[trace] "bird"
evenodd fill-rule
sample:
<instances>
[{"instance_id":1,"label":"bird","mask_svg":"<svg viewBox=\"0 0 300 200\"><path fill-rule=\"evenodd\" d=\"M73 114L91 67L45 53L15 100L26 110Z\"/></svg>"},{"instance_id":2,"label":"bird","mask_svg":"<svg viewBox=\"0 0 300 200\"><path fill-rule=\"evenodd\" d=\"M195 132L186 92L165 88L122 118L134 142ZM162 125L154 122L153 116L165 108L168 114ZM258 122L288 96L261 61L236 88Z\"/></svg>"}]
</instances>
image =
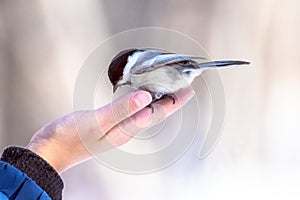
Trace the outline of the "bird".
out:
<instances>
[{"instance_id":1,"label":"bird","mask_svg":"<svg viewBox=\"0 0 300 200\"><path fill-rule=\"evenodd\" d=\"M132 48L123 50L113 57L108 69L108 76L113 88L113 93L115 93L120 86L128 85L136 89L148 91L152 96L152 103L166 97L171 98L175 104L175 98L171 95L182 88L186 88L190 86L195 77L199 76L205 69L220 68L241 65L248 65L251 63L247 61L233 60L207 61L204 57L176 53L158 49L148 48Z\"/></svg>"}]
</instances>

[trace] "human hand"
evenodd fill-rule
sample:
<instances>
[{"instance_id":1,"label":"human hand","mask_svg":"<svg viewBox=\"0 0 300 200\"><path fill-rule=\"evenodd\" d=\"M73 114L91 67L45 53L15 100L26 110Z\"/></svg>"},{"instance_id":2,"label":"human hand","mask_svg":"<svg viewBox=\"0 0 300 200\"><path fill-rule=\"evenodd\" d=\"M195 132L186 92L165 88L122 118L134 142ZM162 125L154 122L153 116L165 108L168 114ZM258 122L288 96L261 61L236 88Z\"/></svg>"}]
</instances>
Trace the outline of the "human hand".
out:
<instances>
[{"instance_id":1,"label":"human hand","mask_svg":"<svg viewBox=\"0 0 300 200\"><path fill-rule=\"evenodd\" d=\"M101 153L126 143L135 135L144 130L156 124L166 118L184 105L187 101L191 99L194 94L193 89L183 89L175 93L175 105L172 100L167 98L153 103L154 112L152 114L152 108L146 107L152 100L151 96L148 92L142 91L138 91L121 97L109 104L98 109L89 111L77 111L56 120L41 128L32 138L27 147L29 149L42 157L60 173L74 165L86 160L97 154Z\"/></svg>"}]
</instances>

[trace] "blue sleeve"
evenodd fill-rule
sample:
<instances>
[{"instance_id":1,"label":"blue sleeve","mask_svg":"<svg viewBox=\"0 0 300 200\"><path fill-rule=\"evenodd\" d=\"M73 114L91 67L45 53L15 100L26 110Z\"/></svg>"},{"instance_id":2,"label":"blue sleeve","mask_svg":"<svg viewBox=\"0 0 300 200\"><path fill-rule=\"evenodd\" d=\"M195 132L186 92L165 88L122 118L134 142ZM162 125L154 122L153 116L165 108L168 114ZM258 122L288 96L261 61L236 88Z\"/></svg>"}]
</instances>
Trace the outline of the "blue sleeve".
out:
<instances>
[{"instance_id":1,"label":"blue sleeve","mask_svg":"<svg viewBox=\"0 0 300 200\"><path fill-rule=\"evenodd\" d=\"M46 192L37 185L32 179L22 172L16 168L5 162L1 161L0 162L0 200L49 200L51 199Z\"/></svg>"}]
</instances>

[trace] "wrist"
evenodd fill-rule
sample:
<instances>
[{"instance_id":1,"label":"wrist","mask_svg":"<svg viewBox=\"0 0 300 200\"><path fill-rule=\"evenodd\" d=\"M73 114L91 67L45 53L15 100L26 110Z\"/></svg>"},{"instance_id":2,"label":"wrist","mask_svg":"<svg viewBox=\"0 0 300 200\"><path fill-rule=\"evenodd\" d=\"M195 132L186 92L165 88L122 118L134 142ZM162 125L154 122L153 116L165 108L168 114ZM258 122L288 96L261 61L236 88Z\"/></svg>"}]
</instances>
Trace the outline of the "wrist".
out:
<instances>
[{"instance_id":1,"label":"wrist","mask_svg":"<svg viewBox=\"0 0 300 200\"><path fill-rule=\"evenodd\" d=\"M42 144L44 145L34 143L30 143L25 147L28 149L38 155L51 165L58 173L61 173L63 171L64 165L61 161L58 160L60 157L58 152L53 152L56 148L51 147L50 148L48 144ZM55 155L57 156L54 156Z\"/></svg>"},{"instance_id":2,"label":"wrist","mask_svg":"<svg viewBox=\"0 0 300 200\"><path fill-rule=\"evenodd\" d=\"M39 140L36 142L32 141L30 141L26 148L37 154L50 164L58 173L61 173L76 164L88 159L90 156L85 149L75 149L83 147L80 145L72 145L54 142L55 141L45 140L43 141Z\"/></svg>"},{"instance_id":3,"label":"wrist","mask_svg":"<svg viewBox=\"0 0 300 200\"><path fill-rule=\"evenodd\" d=\"M71 153L62 148L63 144L59 144L53 143L49 141L46 141L42 143L33 143L31 142L25 147L35 153L41 157L46 161L59 173L61 173L75 164L75 160Z\"/></svg>"}]
</instances>

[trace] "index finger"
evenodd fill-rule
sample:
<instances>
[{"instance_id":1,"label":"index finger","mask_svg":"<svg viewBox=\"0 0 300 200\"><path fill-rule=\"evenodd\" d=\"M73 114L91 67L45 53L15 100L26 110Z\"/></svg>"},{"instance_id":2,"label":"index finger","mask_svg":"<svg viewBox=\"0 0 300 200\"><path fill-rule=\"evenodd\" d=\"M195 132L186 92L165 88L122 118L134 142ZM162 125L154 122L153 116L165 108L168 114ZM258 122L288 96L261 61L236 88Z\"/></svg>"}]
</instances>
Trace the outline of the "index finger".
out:
<instances>
[{"instance_id":1,"label":"index finger","mask_svg":"<svg viewBox=\"0 0 300 200\"><path fill-rule=\"evenodd\" d=\"M151 103L152 99L151 93L144 91L141 90L121 97L117 99L103 107L100 108L95 111L95 115L96 117L101 130L104 134L117 124L122 121L139 111Z\"/></svg>"}]
</instances>

